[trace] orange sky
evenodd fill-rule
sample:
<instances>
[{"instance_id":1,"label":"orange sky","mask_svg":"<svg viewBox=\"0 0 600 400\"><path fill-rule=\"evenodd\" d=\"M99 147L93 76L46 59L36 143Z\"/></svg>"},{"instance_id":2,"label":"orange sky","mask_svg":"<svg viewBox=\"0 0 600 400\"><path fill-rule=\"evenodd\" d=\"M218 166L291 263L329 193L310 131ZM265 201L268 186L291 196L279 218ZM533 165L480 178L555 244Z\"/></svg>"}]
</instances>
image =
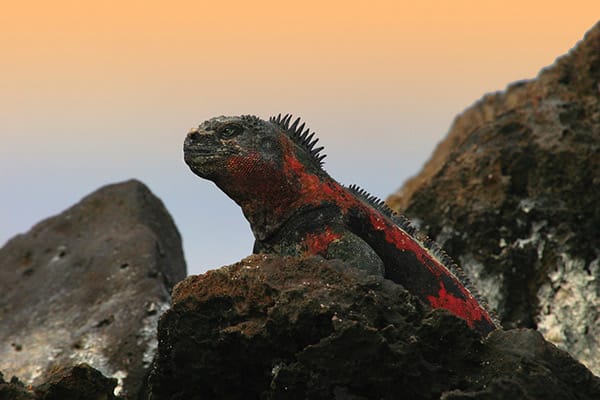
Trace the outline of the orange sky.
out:
<instances>
[{"instance_id":1,"label":"orange sky","mask_svg":"<svg viewBox=\"0 0 600 400\"><path fill-rule=\"evenodd\" d=\"M486 92L502 89L511 81L534 77L541 67L551 64L555 57L566 52L600 16L600 0L574 0L569 2L508 0L504 1L311 1L295 2L255 1L103 1L27 0L5 4L0 15L0 123L1 135L14 141L23 135L39 137L39 143L49 140L61 141L67 152L82 135L94 146L106 140L80 128L101 120L124 121L121 131L106 128L103 134L130 142L136 140L122 131L135 129L140 119L159 118L175 132L216 114L256 113L264 117L276 112L293 112L318 123L333 135L349 131L343 122L355 126L377 114L400 115L399 126L438 141L454 116ZM39 129L35 121L55 121L58 129ZM423 119L440 121L437 126L423 129ZM164 147L156 146L152 149L159 157ZM381 133L395 136L397 129ZM341 121L341 126L332 126L332 120Z\"/></svg>"},{"instance_id":2,"label":"orange sky","mask_svg":"<svg viewBox=\"0 0 600 400\"><path fill-rule=\"evenodd\" d=\"M144 180L165 202L182 231L191 268L236 261L250 251L252 238L239 210L214 187L192 176L182 161L181 146L186 130L212 116L250 113L265 117L282 111L302 116L327 148L326 170L343 183L357 183L383 198L396 189L409 176L417 172L458 113L489 91L500 90L513 81L532 77L567 51L600 19L600 0L412 1L187 1L183 0L109 1L24 0L4 3L0 15L0 189L0 243L39 220L60 211L100 185L134 177ZM244 234L232 240L232 232ZM236 251L231 242L240 243Z\"/></svg>"},{"instance_id":3,"label":"orange sky","mask_svg":"<svg viewBox=\"0 0 600 400\"><path fill-rule=\"evenodd\" d=\"M120 86L124 93L142 90L152 81L163 87L178 79L210 86L227 84L255 90L264 85L267 95L277 95L282 87L314 93L320 88L345 91L347 87L386 92L386 87L401 85L409 90L424 86L445 86L449 75L470 79L461 86L477 85L482 76L489 83L488 75L537 63L540 58L550 63L560 47L565 52L600 16L600 2L591 0L563 2L553 1L305 1L296 3L268 1L100 1L93 4L87 1L15 1L4 5L0 18L3 77L0 82L10 91L34 90L37 94L59 88L77 92L84 91L103 98L111 95L105 89Z\"/></svg>"}]
</instances>

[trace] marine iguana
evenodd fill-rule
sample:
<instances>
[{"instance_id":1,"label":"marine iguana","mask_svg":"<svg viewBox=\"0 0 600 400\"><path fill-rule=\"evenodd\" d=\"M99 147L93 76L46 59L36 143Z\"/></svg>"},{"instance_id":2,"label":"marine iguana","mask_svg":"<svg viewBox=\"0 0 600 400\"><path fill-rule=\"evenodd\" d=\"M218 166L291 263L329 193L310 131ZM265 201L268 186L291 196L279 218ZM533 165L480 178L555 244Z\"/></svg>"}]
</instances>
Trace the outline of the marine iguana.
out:
<instances>
[{"instance_id":1,"label":"marine iguana","mask_svg":"<svg viewBox=\"0 0 600 400\"><path fill-rule=\"evenodd\" d=\"M237 117L222 116L210 119L189 132L184 143L184 160L195 174L212 181L242 208L255 237L254 253L274 253L282 255L320 255L327 259L341 259L351 265L385 277L399 284L433 308L443 308L466 321L469 326L483 334L489 333L498 326L460 269L435 242L416 231L406 218L393 212L383 202L356 186L342 186L324 171L322 147L316 147L317 139L299 118L291 122L293 116L280 114L267 121L248 115Z\"/></svg>"}]
</instances>

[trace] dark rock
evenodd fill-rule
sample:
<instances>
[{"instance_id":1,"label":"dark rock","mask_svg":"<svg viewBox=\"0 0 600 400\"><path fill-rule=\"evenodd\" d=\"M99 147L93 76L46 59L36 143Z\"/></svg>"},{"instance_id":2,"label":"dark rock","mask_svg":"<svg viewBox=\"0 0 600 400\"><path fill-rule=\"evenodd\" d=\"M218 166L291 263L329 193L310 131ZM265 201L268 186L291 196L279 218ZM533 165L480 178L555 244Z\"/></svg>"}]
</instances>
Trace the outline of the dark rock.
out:
<instances>
[{"instance_id":1,"label":"dark rock","mask_svg":"<svg viewBox=\"0 0 600 400\"><path fill-rule=\"evenodd\" d=\"M421 222L421 228L440 243L472 276L499 315L505 327L522 327L537 328L549 340L568 351L599 375L600 371L600 188L600 22L585 37L569 54L558 59L554 65L542 71L535 80L514 84L505 91L486 96L456 119L447 137L438 147L419 175L407 182L399 192L387 200L390 206Z\"/></svg>"},{"instance_id":2,"label":"dark rock","mask_svg":"<svg viewBox=\"0 0 600 400\"><path fill-rule=\"evenodd\" d=\"M0 372L0 400L88 400L93 399L114 400L123 399L114 395L114 390L117 385L117 379L104 377L100 372L85 364L80 364L75 366L65 367L59 367L46 371L43 378L44 383L34 388L26 388L24 384L15 377L12 378L10 382L5 382Z\"/></svg>"},{"instance_id":3,"label":"dark rock","mask_svg":"<svg viewBox=\"0 0 600 400\"><path fill-rule=\"evenodd\" d=\"M397 284L349 267L337 261L326 261L318 257L305 259L260 255L254 255L234 265L187 278L174 288L172 308L161 317L159 324L159 352L149 380L151 399L373 399L505 399L512 395L516 398L531 399L561 398L568 399L600 399L600 379L595 377L582 365L531 330L495 331L484 341L461 320L440 309L431 311Z\"/></svg>"},{"instance_id":4,"label":"dark rock","mask_svg":"<svg viewBox=\"0 0 600 400\"><path fill-rule=\"evenodd\" d=\"M38 385L44 382L44 373L57 367L66 368L74 364L87 363L107 376L119 379L118 393L134 395L140 390L156 348L155 330L159 314L168 307L171 287L186 274L179 233L162 203L139 181L128 182L107 186L93 193L61 214L39 223L26 234L11 239L0 251L0 370L7 376L16 376L28 385Z\"/></svg>"},{"instance_id":5,"label":"dark rock","mask_svg":"<svg viewBox=\"0 0 600 400\"><path fill-rule=\"evenodd\" d=\"M34 391L39 399L48 400L89 400L93 399L112 400L119 399L113 394L114 389L117 385L117 379L104 377L100 372L92 368L86 364L81 364L66 368L59 368L49 372L44 384L36 387Z\"/></svg>"},{"instance_id":6,"label":"dark rock","mask_svg":"<svg viewBox=\"0 0 600 400\"><path fill-rule=\"evenodd\" d=\"M2 373L0 371L0 400L31 400L36 399L36 396L24 386L24 384L14 377L8 382L5 381Z\"/></svg>"}]
</instances>

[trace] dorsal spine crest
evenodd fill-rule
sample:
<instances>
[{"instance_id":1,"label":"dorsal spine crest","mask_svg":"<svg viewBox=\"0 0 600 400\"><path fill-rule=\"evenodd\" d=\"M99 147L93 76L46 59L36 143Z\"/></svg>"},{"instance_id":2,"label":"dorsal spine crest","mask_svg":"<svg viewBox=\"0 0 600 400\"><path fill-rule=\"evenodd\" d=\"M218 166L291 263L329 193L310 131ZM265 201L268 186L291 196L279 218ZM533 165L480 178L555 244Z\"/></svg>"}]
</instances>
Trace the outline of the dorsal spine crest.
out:
<instances>
[{"instance_id":1,"label":"dorsal spine crest","mask_svg":"<svg viewBox=\"0 0 600 400\"><path fill-rule=\"evenodd\" d=\"M289 124L292 118L291 114L283 115L279 114L268 119L270 122L278 126L297 144L304 149L315 161L321 168L323 164L323 160L326 156L325 154L321 154L321 152L324 148L323 146L315 147L315 146L319 139L318 138L314 138L315 132L311 133L309 128L305 128L305 123L300 124L300 118L296 118L293 123Z\"/></svg>"},{"instance_id":2,"label":"dorsal spine crest","mask_svg":"<svg viewBox=\"0 0 600 400\"><path fill-rule=\"evenodd\" d=\"M478 292L472 284L471 280L460 266L443 250L439 244L421 232L412 224L408 218L401 214L397 213L387 206L385 202L379 198L371 194L357 185L352 184L346 187L351 192L358 198L369 206L380 212L383 215L387 217L396 225L416 240L421 243L423 247L427 249L429 253L436 257L442 265L446 267L465 287L471 294L483 307L488 308L486 299ZM499 324L496 316L492 312L490 315L496 324Z\"/></svg>"}]
</instances>

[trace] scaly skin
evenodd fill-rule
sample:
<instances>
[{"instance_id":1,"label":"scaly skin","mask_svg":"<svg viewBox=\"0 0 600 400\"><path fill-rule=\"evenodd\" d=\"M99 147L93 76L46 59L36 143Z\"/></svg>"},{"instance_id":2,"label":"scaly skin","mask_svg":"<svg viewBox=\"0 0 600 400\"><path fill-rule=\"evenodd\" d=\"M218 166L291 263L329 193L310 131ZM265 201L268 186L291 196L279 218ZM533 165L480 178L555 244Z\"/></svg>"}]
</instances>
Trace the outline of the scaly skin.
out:
<instances>
[{"instance_id":1,"label":"scaly skin","mask_svg":"<svg viewBox=\"0 0 600 400\"><path fill-rule=\"evenodd\" d=\"M206 121L187 135L184 146L185 161L194 173L213 182L240 206L251 227L256 240L253 252L298 256L320 255L328 259L341 259L370 273L382 275L400 284L433 308L443 308L466 321L469 326L485 335L498 327L493 319L461 279L460 271L435 243L417 233L402 217L393 215L381 202L355 187L342 187L321 168L320 148L314 148L316 141L298 120L290 125L290 116L272 118L267 122L252 116L236 117L219 117Z\"/></svg>"}]
</instances>

